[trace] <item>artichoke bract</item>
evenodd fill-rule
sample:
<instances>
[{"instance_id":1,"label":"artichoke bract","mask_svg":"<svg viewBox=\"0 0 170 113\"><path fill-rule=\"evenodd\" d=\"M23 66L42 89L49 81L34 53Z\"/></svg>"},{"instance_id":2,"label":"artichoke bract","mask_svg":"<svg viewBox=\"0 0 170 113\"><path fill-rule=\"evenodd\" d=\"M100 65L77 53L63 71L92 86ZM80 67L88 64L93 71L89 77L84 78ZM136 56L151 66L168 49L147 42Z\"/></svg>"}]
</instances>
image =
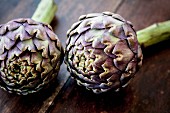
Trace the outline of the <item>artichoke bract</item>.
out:
<instances>
[{"instance_id":1,"label":"artichoke bract","mask_svg":"<svg viewBox=\"0 0 170 113\"><path fill-rule=\"evenodd\" d=\"M27 94L36 92L42 89L47 88L52 81L54 81L58 73L61 64L63 60L63 53L64 51L58 38L54 33L52 30L52 28L48 25L42 23L36 22L34 20L27 18L22 18L18 19L12 20L5 24L1 25L0 26L0 47L1 45L0 52L0 87L7 91L11 93L14 93L22 95L27 95Z\"/></svg>"},{"instance_id":2,"label":"artichoke bract","mask_svg":"<svg viewBox=\"0 0 170 113\"><path fill-rule=\"evenodd\" d=\"M88 89L91 89L95 93L100 93L105 92L111 89L115 91L119 91L123 87L125 87L134 76L137 71L142 64L142 59L143 55L139 44L138 43L136 33L131 23L120 16L120 15L109 12L104 12L102 13L94 13L80 16L79 21L72 25L71 29L68 30L67 35L68 38L66 43L65 54L65 63L67 64L68 70L71 74L72 77L76 79L77 83L84 86Z\"/></svg>"}]
</instances>

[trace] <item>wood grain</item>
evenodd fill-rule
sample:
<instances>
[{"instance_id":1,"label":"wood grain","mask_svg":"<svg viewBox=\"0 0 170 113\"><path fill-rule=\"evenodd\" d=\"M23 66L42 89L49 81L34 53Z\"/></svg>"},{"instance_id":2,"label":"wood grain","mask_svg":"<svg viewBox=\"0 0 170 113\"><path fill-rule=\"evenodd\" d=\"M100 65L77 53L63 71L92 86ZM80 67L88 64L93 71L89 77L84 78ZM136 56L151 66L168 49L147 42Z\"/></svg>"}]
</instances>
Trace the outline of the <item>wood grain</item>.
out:
<instances>
[{"instance_id":1,"label":"wood grain","mask_svg":"<svg viewBox=\"0 0 170 113\"><path fill-rule=\"evenodd\" d=\"M119 6L117 13L121 15L126 19L132 22L133 23L136 30L142 29L152 24L163 21L168 20L170 19L170 7L169 9L170 2L167 0L160 0L162 1L156 0L125 0L125 1L120 8Z\"/></svg>"},{"instance_id":2,"label":"wood grain","mask_svg":"<svg viewBox=\"0 0 170 113\"><path fill-rule=\"evenodd\" d=\"M28 0L30 1L22 0L9 0L11 1L5 0L1 0L0 7L1 5L0 10L0 16L1 14L0 20L0 24L6 23L7 22L15 18L30 18L35 10L37 6L40 1L41 0Z\"/></svg>"}]
</instances>

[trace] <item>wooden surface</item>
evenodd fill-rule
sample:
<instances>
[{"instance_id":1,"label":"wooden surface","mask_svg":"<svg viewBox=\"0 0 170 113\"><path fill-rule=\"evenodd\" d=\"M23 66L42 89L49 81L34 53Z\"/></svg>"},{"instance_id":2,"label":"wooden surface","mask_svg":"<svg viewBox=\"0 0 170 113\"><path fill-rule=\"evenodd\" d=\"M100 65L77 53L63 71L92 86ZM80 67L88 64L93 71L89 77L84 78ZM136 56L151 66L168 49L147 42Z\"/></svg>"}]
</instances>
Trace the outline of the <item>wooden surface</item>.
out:
<instances>
[{"instance_id":1,"label":"wooden surface","mask_svg":"<svg viewBox=\"0 0 170 113\"><path fill-rule=\"evenodd\" d=\"M170 113L170 40L158 44L147 48L143 48L144 57L143 66L137 74L131 83L125 89L118 93L115 93L111 91L103 94L97 95L87 90L83 87L77 85L74 80L69 77L69 73L66 71L66 67L64 63L62 64L61 69L59 75L55 84L47 90L36 94L25 96L20 96L8 93L0 89L0 113L41 113L45 112L58 113ZM150 25L156 22L164 21L170 19L170 4L169 0L102 0L55 0L58 5L58 11L54 20L51 25L53 26L55 32L58 36L65 47L66 36L66 32L74 22L76 22L80 15L95 12L111 11L117 13L121 15L126 19L132 22L137 30L141 29ZM40 0L1 0L0 5L0 24L5 23L12 19L22 17L31 17L38 4Z\"/></svg>"}]
</instances>

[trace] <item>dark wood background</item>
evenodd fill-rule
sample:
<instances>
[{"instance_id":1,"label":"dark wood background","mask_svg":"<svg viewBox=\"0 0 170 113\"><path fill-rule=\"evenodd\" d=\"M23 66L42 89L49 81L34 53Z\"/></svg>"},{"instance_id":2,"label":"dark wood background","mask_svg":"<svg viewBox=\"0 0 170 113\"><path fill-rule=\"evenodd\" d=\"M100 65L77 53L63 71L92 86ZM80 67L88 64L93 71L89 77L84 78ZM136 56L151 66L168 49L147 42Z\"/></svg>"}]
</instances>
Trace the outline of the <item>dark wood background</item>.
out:
<instances>
[{"instance_id":1,"label":"dark wood background","mask_svg":"<svg viewBox=\"0 0 170 113\"><path fill-rule=\"evenodd\" d=\"M170 40L168 40L147 48L143 48L144 57L143 66L140 70L136 75L132 82L123 90L121 92L115 93L111 91L103 94L97 95L87 90L83 87L77 85L74 80L69 77L69 73L66 71L66 67L64 63L62 64L60 72L58 77L56 83L47 90L32 95L24 96L20 96L8 93L0 89L0 113L42 113L46 112L57 113L170 113ZM55 32L58 36L65 47L66 36L66 32L71 26L77 20L80 15L94 12L98 12L109 11L117 13L121 15L127 20L131 21L134 25L136 30L144 28L154 23L164 21L170 19L170 0L54 0L58 5L58 11L56 14L56 16L51 24ZM0 24L6 23L10 20L15 18L26 17L31 17L37 6L40 0L0 0Z\"/></svg>"}]
</instances>

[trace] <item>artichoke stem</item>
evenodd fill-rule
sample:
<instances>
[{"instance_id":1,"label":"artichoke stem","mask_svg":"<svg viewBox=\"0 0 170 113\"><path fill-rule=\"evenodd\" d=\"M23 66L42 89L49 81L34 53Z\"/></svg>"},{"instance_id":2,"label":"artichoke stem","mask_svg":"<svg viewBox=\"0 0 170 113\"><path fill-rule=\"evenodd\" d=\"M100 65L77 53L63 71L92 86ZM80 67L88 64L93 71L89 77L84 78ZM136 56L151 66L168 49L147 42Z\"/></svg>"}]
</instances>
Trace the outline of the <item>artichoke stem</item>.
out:
<instances>
[{"instance_id":1,"label":"artichoke stem","mask_svg":"<svg viewBox=\"0 0 170 113\"><path fill-rule=\"evenodd\" d=\"M50 24L54 17L57 10L57 6L54 1L55 0L41 0L41 2L39 3L37 8L32 17L32 19L38 22L47 23L45 24Z\"/></svg>"},{"instance_id":2,"label":"artichoke stem","mask_svg":"<svg viewBox=\"0 0 170 113\"><path fill-rule=\"evenodd\" d=\"M149 46L160 42L165 40L170 39L170 20L168 21L157 23L156 23L144 29L138 31L137 34L138 40L141 46L142 45L143 47L147 47Z\"/></svg>"}]
</instances>

